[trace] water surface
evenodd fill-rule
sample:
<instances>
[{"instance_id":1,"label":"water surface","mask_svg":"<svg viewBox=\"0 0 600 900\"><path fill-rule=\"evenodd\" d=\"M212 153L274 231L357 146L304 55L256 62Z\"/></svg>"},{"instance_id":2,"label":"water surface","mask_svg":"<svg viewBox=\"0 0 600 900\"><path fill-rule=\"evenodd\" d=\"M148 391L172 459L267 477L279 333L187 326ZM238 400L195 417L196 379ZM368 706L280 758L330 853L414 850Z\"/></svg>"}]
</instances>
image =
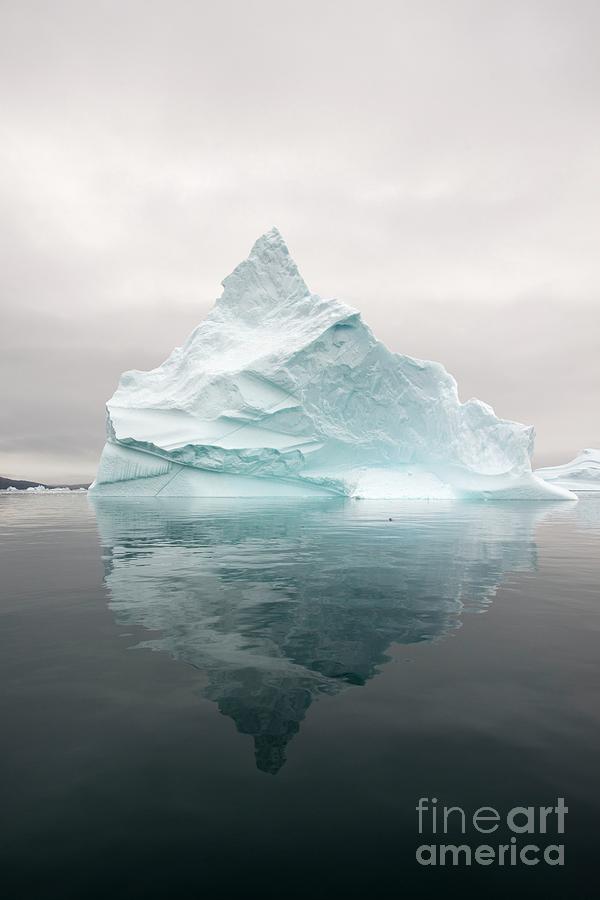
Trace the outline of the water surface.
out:
<instances>
[{"instance_id":1,"label":"water surface","mask_svg":"<svg viewBox=\"0 0 600 900\"><path fill-rule=\"evenodd\" d=\"M577 504L305 501L290 503L89 500L85 495L0 495L2 703L4 774L2 866L11 897L313 897L432 896L450 886L467 896L518 890L541 896L595 896L582 879L594 876L598 800L600 501L592 497ZM416 862L418 797L466 808L553 804L560 795L568 802L565 867L423 869Z\"/></svg>"}]
</instances>

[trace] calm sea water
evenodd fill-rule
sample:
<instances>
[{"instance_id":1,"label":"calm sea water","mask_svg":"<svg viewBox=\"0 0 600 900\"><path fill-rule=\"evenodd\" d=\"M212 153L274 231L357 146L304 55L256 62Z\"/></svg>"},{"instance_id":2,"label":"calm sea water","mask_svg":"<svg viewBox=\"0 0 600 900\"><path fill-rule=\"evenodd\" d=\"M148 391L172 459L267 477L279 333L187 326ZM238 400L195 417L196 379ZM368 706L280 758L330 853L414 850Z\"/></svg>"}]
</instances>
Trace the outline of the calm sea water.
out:
<instances>
[{"instance_id":1,"label":"calm sea water","mask_svg":"<svg viewBox=\"0 0 600 900\"><path fill-rule=\"evenodd\" d=\"M66 898L425 897L458 890L462 896L597 896L597 850L600 827L600 498L583 498L578 504L338 502L95 501L84 495L6 495L0 495L2 820L0 874L5 898ZM428 797L428 809L459 806L468 816L484 805L504 814L514 806L554 806L561 796L568 807L564 834L558 834L554 815L545 834L518 835L517 846L564 844L565 865L420 866L414 855L421 844L507 845L514 834L505 824L485 836L450 815L447 835L432 832L431 816L418 834L417 802Z\"/></svg>"}]
</instances>

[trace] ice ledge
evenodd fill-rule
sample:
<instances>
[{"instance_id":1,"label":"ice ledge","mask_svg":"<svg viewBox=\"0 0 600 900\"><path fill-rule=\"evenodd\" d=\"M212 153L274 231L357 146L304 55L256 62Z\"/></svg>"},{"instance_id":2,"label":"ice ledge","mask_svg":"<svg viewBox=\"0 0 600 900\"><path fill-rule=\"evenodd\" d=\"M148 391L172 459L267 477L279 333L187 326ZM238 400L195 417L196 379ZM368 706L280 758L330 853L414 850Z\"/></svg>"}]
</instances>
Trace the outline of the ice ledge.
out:
<instances>
[{"instance_id":1,"label":"ice ledge","mask_svg":"<svg viewBox=\"0 0 600 900\"><path fill-rule=\"evenodd\" d=\"M214 465L221 468L207 468L200 464L185 463L161 454L109 441L103 450L97 478L89 489L94 495L121 496L125 495L175 497L346 497L350 499L437 500L577 500L577 496L561 486L548 484L532 474L517 476L480 476L469 485L464 474L461 482L454 473L449 473L454 483L447 481L440 472L434 473L421 466L390 468L365 467L302 472L284 471L267 476L252 474L251 466L244 472L236 471L232 464L228 471L222 468L222 458L209 456L209 448L195 448L199 453L197 459L211 458Z\"/></svg>"}]
</instances>

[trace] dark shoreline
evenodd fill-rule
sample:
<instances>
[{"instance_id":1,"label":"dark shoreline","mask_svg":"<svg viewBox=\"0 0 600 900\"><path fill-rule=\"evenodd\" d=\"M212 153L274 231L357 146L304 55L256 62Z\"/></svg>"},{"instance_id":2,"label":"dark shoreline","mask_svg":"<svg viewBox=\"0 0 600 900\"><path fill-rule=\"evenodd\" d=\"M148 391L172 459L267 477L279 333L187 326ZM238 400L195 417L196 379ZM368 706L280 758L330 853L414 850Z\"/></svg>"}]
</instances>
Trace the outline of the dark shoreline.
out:
<instances>
[{"instance_id":1,"label":"dark shoreline","mask_svg":"<svg viewBox=\"0 0 600 900\"><path fill-rule=\"evenodd\" d=\"M41 486L50 489L59 487L64 488L76 489L83 488L88 488L90 483L82 483L63 485L65 484L49 484L39 481L32 481L8 478L0 476L0 490L5 490L10 487L14 487L18 490L27 490L27 488Z\"/></svg>"}]
</instances>

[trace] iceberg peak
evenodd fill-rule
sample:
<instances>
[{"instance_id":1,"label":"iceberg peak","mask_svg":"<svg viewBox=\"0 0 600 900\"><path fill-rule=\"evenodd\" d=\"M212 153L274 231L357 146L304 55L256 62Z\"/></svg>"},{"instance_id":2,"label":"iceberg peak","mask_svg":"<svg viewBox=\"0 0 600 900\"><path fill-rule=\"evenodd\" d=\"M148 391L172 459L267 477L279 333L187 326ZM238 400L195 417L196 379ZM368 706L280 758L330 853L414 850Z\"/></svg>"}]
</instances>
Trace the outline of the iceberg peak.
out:
<instances>
[{"instance_id":1,"label":"iceberg peak","mask_svg":"<svg viewBox=\"0 0 600 900\"><path fill-rule=\"evenodd\" d=\"M342 496L380 498L576 499L567 489L542 481L531 472L532 428L496 417L491 407L477 400L460 403L455 381L440 364L393 353L374 336L357 311L336 299L326 299L310 292L276 227L256 240L248 256L223 282L223 294L205 320L194 330L183 347L175 349L162 365L148 372L126 371L107 407L107 439L93 491L108 494L180 496Z\"/></svg>"},{"instance_id":2,"label":"iceberg peak","mask_svg":"<svg viewBox=\"0 0 600 900\"><path fill-rule=\"evenodd\" d=\"M259 237L254 243L250 252L250 256L255 255L259 255L268 250L277 251L285 256L289 256L289 251L286 243L278 227L274 226Z\"/></svg>"},{"instance_id":3,"label":"iceberg peak","mask_svg":"<svg viewBox=\"0 0 600 900\"><path fill-rule=\"evenodd\" d=\"M288 304L307 296L310 292L289 252L287 245L278 229L274 227L259 237L254 244L247 259L238 265L231 274L222 281L224 292L219 301L220 305L233 303L240 304L252 298L258 312L261 308L281 304Z\"/></svg>"}]
</instances>

